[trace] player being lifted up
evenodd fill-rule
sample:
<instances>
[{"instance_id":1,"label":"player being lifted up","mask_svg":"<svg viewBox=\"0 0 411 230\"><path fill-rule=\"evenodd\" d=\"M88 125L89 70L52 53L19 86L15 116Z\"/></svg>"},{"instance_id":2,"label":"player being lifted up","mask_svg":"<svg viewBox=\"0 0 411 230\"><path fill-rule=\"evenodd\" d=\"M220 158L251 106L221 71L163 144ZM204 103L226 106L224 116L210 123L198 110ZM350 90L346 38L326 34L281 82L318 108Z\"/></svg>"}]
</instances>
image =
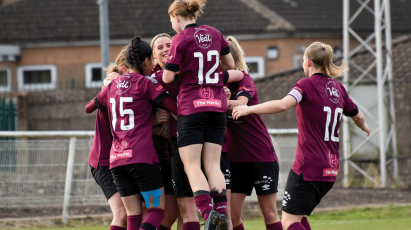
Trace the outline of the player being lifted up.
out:
<instances>
[{"instance_id":1,"label":"player being lifted up","mask_svg":"<svg viewBox=\"0 0 411 230\"><path fill-rule=\"evenodd\" d=\"M205 220L205 229L214 229L218 226L222 229L228 229L228 222L225 216L226 212L226 205L225 180L220 168L221 145L223 141L226 124L225 114L227 101L223 87L228 77L228 73L220 74L220 63L229 67L228 69L234 69L234 62L230 54L228 45L221 33L212 27L196 24L196 19L203 11L205 0L191 0L183 1L179 0L173 2L168 11L173 28L177 33L173 39L163 75L163 82L168 83L173 82L176 72L180 72L181 83L178 100L178 129L177 140L181 159L184 164L184 168L189 180L196 204ZM220 203L222 208L214 212L212 204L212 196L215 202ZM205 174L207 175L208 182L201 169L201 160L203 160Z\"/></svg>"},{"instance_id":2,"label":"player being lifted up","mask_svg":"<svg viewBox=\"0 0 411 230\"><path fill-rule=\"evenodd\" d=\"M297 105L296 113L299 133L295 160L288 177L283 200L282 222L285 229L292 230L311 230L307 218L325 195L332 187L336 179L339 166L339 141L338 132L342 115L349 116L357 126L369 135L370 129L366 123L363 115L349 97L343 85L333 78L341 76L346 69L344 62L341 66L337 66L332 62L333 52L331 46L318 42L314 42L305 50L303 68L307 77L298 81L288 95L281 100L276 100L248 107L246 105L233 108L233 118L237 119L250 114L272 114L285 111Z\"/></svg>"},{"instance_id":3,"label":"player being lifted up","mask_svg":"<svg viewBox=\"0 0 411 230\"><path fill-rule=\"evenodd\" d=\"M241 218L243 205L245 199L247 195L251 195L253 188L255 188L258 200L267 230L282 230L282 226L277 212L276 203L278 188L279 162L270 136L264 123L260 115L253 114L248 116L243 117L238 121L228 120L226 134L228 150L230 154L231 164L232 183L231 196L231 218L235 230L244 230ZM240 82L228 84L231 91L231 98L227 103L228 110L232 110L235 106L244 105L255 105L259 103L257 89L250 75L246 74ZM240 46L235 38L230 36L227 40L230 46L230 50L235 61L236 69L247 72L247 67L243 56L244 54Z\"/></svg>"},{"instance_id":4,"label":"player being lifted up","mask_svg":"<svg viewBox=\"0 0 411 230\"><path fill-rule=\"evenodd\" d=\"M130 73L119 76L100 92L91 106L99 108L107 107L112 127L113 142L110 154L110 168L127 213L127 228L131 230L142 229L158 229L164 214L164 191L162 178L160 170L159 161L152 142L152 102L163 106L172 113L176 114L176 101L170 98L162 86L156 81L145 75L149 75L154 65L152 51L149 45L135 36L126 52L126 61ZM148 212L147 216L141 225L141 209L142 197L144 198Z\"/></svg>"}]
</instances>

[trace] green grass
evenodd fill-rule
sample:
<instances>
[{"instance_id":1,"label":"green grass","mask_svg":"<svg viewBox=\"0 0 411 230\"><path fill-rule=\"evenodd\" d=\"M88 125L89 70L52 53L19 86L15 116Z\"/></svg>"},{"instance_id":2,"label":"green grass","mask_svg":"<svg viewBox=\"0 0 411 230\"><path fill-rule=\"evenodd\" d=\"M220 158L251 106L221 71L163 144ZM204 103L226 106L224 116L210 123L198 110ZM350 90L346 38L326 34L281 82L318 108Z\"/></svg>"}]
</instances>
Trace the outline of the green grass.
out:
<instances>
[{"instance_id":1,"label":"green grass","mask_svg":"<svg viewBox=\"0 0 411 230\"><path fill-rule=\"evenodd\" d=\"M353 209L323 213L315 213L308 218L313 230L348 230L385 230L389 229L402 230L411 230L411 206L385 206L387 207L375 208L369 208ZM109 230L109 225L101 226L88 226L72 227L50 228L45 228L48 230ZM250 220L245 220L244 223L245 229L256 230L265 230L265 226L261 218L258 218ZM39 230L43 228L35 228ZM177 229L174 226L173 229Z\"/></svg>"}]
</instances>

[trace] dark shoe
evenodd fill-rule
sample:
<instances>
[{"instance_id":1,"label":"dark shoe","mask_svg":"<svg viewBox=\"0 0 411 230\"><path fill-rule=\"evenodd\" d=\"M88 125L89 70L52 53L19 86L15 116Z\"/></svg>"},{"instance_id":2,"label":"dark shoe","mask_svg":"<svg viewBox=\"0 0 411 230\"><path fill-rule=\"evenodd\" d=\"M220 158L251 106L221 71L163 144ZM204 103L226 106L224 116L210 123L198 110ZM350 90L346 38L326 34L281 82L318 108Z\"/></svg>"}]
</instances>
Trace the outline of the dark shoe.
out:
<instances>
[{"instance_id":1,"label":"dark shoe","mask_svg":"<svg viewBox=\"0 0 411 230\"><path fill-rule=\"evenodd\" d=\"M217 226L219 225L220 221L221 218L219 213L218 213L213 210L211 210L207 219L204 224L205 225L204 230L217 230Z\"/></svg>"},{"instance_id":2,"label":"dark shoe","mask_svg":"<svg viewBox=\"0 0 411 230\"><path fill-rule=\"evenodd\" d=\"M228 230L228 220L224 214L220 214L220 221L217 227L216 226L216 230Z\"/></svg>"}]
</instances>

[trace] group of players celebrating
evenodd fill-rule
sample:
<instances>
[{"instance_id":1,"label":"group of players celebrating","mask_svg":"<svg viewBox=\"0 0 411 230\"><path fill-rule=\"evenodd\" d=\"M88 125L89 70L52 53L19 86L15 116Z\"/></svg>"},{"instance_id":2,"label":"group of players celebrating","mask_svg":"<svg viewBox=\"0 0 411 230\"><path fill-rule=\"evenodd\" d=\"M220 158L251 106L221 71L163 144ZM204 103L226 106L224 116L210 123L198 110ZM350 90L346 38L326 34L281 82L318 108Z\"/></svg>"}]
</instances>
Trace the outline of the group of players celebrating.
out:
<instances>
[{"instance_id":1,"label":"group of players celebrating","mask_svg":"<svg viewBox=\"0 0 411 230\"><path fill-rule=\"evenodd\" d=\"M89 160L93 176L103 191L113 212L112 230L169 229L178 218L178 229L200 230L198 209L204 219L204 228L213 230L244 229L241 218L242 208L245 199L255 188L262 214L267 230L311 230L307 218L322 198L333 186L339 167L339 144L338 131L342 115L351 117L357 126L369 134L370 130L357 106L352 102L343 86L333 78L343 75L345 65L337 66L332 61L333 51L330 46L316 41L305 50L303 67L306 78L300 80L283 99L259 104L257 90L252 78L248 75L243 52L236 39L230 36L226 40L218 30L208 26L195 23L205 5L205 0L175 0L168 10L172 27L177 33L173 38L165 33L154 36L150 46L136 35L121 51L116 60L116 65L108 68L103 90L86 105L86 112L90 113L98 109L96 120L96 131ZM282 222L278 215L276 204L279 168L278 160L268 131L259 114L273 114L283 112L295 106L299 131L296 158L289 174L282 205Z\"/></svg>"}]
</instances>

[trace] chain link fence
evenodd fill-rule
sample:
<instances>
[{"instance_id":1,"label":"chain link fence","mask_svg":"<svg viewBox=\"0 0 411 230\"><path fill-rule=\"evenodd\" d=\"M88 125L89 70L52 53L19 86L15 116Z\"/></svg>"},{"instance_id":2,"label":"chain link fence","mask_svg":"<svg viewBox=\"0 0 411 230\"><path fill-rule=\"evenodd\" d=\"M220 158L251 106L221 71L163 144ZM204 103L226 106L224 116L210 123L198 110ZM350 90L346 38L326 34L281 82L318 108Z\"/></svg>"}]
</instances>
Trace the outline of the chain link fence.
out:
<instances>
[{"instance_id":1,"label":"chain link fence","mask_svg":"<svg viewBox=\"0 0 411 230\"><path fill-rule=\"evenodd\" d=\"M49 131L33 132L0 132L0 137L4 139L0 141L0 208L25 207L48 207L52 206L63 207L63 217L68 218L68 206L108 205L103 193L92 177L88 162L88 157L93 139L94 131ZM280 163L279 185L278 200L282 198L288 174L294 159L297 140L297 129L282 130L272 129L270 132ZM253 194L245 201L257 201L257 197Z\"/></svg>"}]
</instances>

